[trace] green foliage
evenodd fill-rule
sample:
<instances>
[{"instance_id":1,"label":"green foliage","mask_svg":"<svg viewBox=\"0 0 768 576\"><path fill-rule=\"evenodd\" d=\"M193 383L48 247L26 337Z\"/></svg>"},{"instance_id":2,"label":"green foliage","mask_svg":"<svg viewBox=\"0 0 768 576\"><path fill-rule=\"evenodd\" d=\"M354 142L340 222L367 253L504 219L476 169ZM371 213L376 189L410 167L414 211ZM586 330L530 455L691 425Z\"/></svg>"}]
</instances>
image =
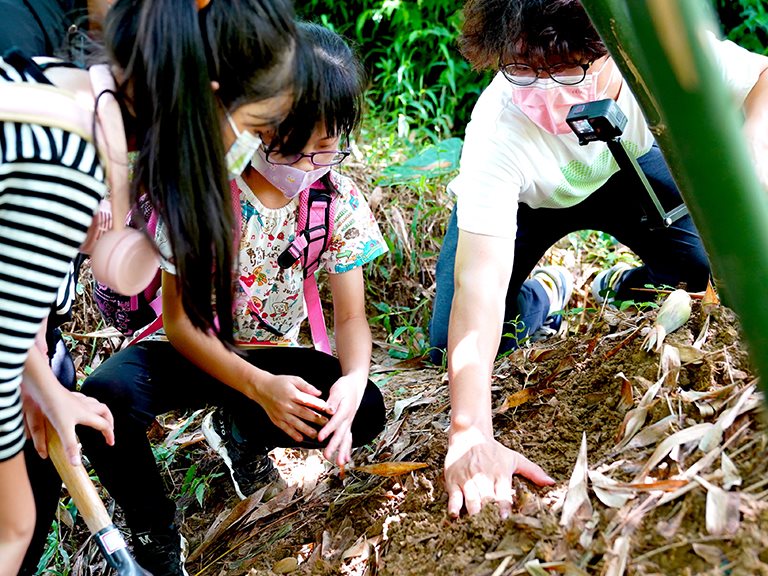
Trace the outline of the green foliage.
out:
<instances>
[{"instance_id":1,"label":"green foliage","mask_svg":"<svg viewBox=\"0 0 768 576\"><path fill-rule=\"evenodd\" d=\"M768 55L768 0L714 0L725 34L729 39L754 52Z\"/></svg>"},{"instance_id":2,"label":"green foliage","mask_svg":"<svg viewBox=\"0 0 768 576\"><path fill-rule=\"evenodd\" d=\"M223 475L222 473L199 474L198 464L193 463L186 472L179 491L178 497L181 501L185 497L196 500L200 508L202 508L205 495L210 484L210 481Z\"/></svg>"},{"instance_id":3,"label":"green foliage","mask_svg":"<svg viewBox=\"0 0 768 576\"><path fill-rule=\"evenodd\" d=\"M296 3L297 13L304 19L322 23L356 43L358 52L370 77L370 84L366 97L372 116L401 138L436 141L454 134L462 134L472 108L478 96L488 81L487 77L474 71L458 51L456 41L460 30L461 4L450 0L360 0L353 2L337 2L333 0L311 0Z\"/></svg>"}]
</instances>

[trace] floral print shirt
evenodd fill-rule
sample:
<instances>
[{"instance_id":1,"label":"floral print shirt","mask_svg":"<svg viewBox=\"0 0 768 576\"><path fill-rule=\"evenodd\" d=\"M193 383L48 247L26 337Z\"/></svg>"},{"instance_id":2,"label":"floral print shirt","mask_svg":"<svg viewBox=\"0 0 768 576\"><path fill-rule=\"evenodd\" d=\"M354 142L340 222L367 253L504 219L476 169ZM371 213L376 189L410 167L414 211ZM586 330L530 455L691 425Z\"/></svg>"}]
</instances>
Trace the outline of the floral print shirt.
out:
<instances>
[{"instance_id":1,"label":"floral print shirt","mask_svg":"<svg viewBox=\"0 0 768 576\"><path fill-rule=\"evenodd\" d=\"M235 301L235 342L243 347L270 344L297 346L302 322L308 317L303 295L303 270L300 260L288 269L280 268L277 261L279 256L295 238L298 218L299 196L284 207L273 209L264 206L242 178L238 177L236 182L240 190L241 222L238 267L236 274ZM331 178L338 190L332 238L328 249L322 254L319 268L333 274L340 274L364 265L387 251L387 247L367 202L350 178L331 171ZM160 223L156 240L163 253L168 256L164 227ZM175 273L171 259L166 257L163 263L164 270ZM162 332L147 338L162 338Z\"/></svg>"}]
</instances>

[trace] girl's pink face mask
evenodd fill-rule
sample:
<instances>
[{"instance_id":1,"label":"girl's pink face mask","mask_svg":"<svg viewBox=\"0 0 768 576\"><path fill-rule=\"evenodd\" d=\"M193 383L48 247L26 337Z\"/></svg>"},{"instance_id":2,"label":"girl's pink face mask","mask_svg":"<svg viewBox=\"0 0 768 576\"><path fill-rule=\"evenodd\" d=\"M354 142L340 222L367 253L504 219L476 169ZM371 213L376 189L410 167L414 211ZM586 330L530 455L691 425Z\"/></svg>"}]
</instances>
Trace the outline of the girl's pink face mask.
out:
<instances>
[{"instance_id":1,"label":"girl's pink face mask","mask_svg":"<svg viewBox=\"0 0 768 576\"><path fill-rule=\"evenodd\" d=\"M565 85L557 82L550 78L539 78L531 86L513 86L511 101L533 122L545 131L555 135L569 134L571 130L565 120L572 105L599 100L605 97L610 88L615 66L610 66L611 77L605 83L603 88L598 92L598 78L605 68L607 60L601 68L593 72L588 72L581 83L573 85Z\"/></svg>"}]
</instances>

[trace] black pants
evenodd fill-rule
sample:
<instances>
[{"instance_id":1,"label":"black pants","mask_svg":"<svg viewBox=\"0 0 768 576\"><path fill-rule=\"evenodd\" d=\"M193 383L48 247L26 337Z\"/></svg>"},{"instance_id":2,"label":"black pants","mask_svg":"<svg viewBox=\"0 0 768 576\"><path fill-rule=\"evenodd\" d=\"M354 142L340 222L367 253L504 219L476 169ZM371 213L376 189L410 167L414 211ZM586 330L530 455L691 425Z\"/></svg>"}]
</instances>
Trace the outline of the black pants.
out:
<instances>
[{"instance_id":1,"label":"black pants","mask_svg":"<svg viewBox=\"0 0 768 576\"><path fill-rule=\"evenodd\" d=\"M25 576L35 574L38 562L43 552L61 493L62 481L50 459L43 459L37 454L32 441L28 440L25 445L24 453L29 480L32 487L36 510L36 522L32 540L28 548L19 573ZM59 329L48 331L48 349L53 353L50 359L52 370L62 385L71 390L75 390L76 374L72 359L61 337Z\"/></svg>"},{"instance_id":2,"label":"black pants","mask_svg":"<svg viewBox=\"0 0 768 576\"><path fill-rule=\"evenodd\" d=\"M196 367L166 342L149 342L138 344L118 353L96 369L85 381L82 392L103 402L111 409L115 422L115 446L108 447L99 433L83 428L78 431L83 446L101 481L123 510L129 527L135 532L169 525L175 516L175 504L166 494L146 433L155 416L176 409L196 409L211 405L224 407L233 417L240 432L249 443L256 443L267 447L320 447L316 442L297 443L272 423L260 405ZM266 348L245 351L245 357L250 363L270 373L299 376L322 391L325 399L331 387L341 375L341 366L336 358L312 349L298 348ZM383 398L377 387L369 381L352 427L353 442L356 447L368 443L383 429L385 418Z\"/></svg>"}]
</instances>

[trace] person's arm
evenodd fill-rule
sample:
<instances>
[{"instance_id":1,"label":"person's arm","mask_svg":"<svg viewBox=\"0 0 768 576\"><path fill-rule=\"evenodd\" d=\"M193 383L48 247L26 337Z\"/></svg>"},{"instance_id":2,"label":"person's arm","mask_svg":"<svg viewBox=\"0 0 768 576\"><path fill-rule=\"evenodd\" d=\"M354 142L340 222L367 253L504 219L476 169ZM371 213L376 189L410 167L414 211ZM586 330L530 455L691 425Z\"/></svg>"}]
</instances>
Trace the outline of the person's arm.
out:
<instances>
[{"instance_id":1,"label":"person's arm","mask_svg":"<svg viewBox=\"0 0 768 576\"><path fill-rule=\"evenodd\" d=\"M163 270L162 277L162 297L163 323L169 342L189 361L216 379L240 392L263 407L272 422L297 442L303 441L304 436L315 438L318 434L308 423L324 425L328 419L317 412L327 412L327 403L319 398L321 392L299 377L272 374L256 367L225 347L214 334L205 333L194 327L184 311L176 277Z\"/></svg>"},{"instance_id":2,"label":"person's arm","mask_svg":"<svg viewBox=\"0 0 768 576\"><path fill-rule=\"evenodd\" d=\"M753 56L759 58L763 66L761 74L757 82L748 95L744 103L745 122L744 129L757 173L760 181L768 193L768 57L757 55Z\"/></svg>"},{"instance_id":3,"label":"person's arm","mask_svg":"<svg viewBox=\"0 0 768 576\"><path fill-rule=\"evenodd\" d=\"M448 451L445 464L445 475L449 514L458 517L463 504L470 514L478 513L484 501L497 501L504 517L510 513L512 502L511 478L518 473L541 485L552 483L552 479L538 466L494 440L491 407L491 375L500 340L504 320L505 300L512 268L515 240L479 235L460 230L455 265L455 288L448 334L448 368L451 403L451 420Z\"/></svg>"},{"instance_id":4,"label":"person's arm","mask_svg":"<svg viewBox=\"0 0 768 576\"><path fill-rule=\"evenodd\" d=\"M33 346L25 363L22 384L22 394L24 398L24 411L26 427L34 442L37 452L43 457L47 457L47 438L45 432L45 418L49 420L58 433L70 462L80 464L79 446L75 433L75 425L85 425L100 431L109 445L114 445L113 418L108 407L97 400L68 390L61 385L52 371L45 353L37 346Z\"/></svg>"},{"instance_id":5,"label":"person's arm","mask_svg":"<svg viewBox=\"0 0 768 576\"><path fill-rule=\"evenodd\" d=\"M328 400L329 413L334 415L318 435L318 440L322 441L331 438L323 452L328 461L337 453L336 464L345 465L351 458L352 439L351 426L363 396L368 380L372 348L372 341L365 309L365 292L362 268L358 267L344 273L329 275L334 308L334 322L337 352L341 364L342 376L331 388Z\"/></svg>"}]
</instances>

